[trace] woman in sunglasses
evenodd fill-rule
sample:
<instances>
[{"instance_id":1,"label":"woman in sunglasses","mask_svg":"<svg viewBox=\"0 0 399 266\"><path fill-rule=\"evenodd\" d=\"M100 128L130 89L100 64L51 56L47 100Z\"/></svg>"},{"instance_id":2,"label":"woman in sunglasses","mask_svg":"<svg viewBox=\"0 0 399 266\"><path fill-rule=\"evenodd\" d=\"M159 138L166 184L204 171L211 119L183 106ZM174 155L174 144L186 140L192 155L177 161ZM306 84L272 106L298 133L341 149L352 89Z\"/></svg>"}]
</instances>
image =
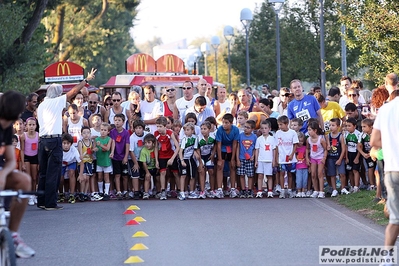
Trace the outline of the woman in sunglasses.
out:
<instances>
[{"instance_id":1,"label":"woman in sunglasses","mask_svg":"<svg viewBox=\"0 0 399 266\"><path fill-rule=\"evenodd\" d=\"M113 105L107 111L104 118L105 122L109 123L110 124L114 124L114 118L116 114L123 114L125 117L125 122L127 122L123 124L123 128L126 129L128 128L128 119L130 116L130 111L126 109L121 106L122 99L122 95L118 92L116 91L111 95L111 100Z\"/></svg>"},{"instance_id":2,"label":"woman in sunglasses","mask_svg":"<svg viewBox=\"0 0 399 266\"><path fill-rule=\"evenodd\" d=\"M285 87L280 88L279 97L280 100L277 105L277 109L276 111L278 112L280 116L285 115L287 115L287 110L288 104L290 101L290 96L291 94L289 88Z\"/></svg>"}]
</instances>

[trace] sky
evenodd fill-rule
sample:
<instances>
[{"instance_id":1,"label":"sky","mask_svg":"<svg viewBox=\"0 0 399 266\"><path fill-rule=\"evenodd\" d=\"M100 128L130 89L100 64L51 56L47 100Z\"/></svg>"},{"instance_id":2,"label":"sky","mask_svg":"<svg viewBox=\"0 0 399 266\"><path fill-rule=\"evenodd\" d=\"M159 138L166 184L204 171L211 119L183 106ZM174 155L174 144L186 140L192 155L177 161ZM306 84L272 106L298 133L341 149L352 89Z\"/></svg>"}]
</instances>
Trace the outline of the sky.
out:
<instances>
[{"instance_id":1,"label":"sky","mask_svg":"<svg viewBox=\"0 0 399 266\"><path fill-rule=\"evenodd\" d=\"M160 37L165 44L183 39L187 39L188 44L193 40L197 38L216 35L222 33L224 26L229 25L235 28L243 28L240 19L240 11L244 8L248 8L254 12L256 5L260 6L263 1L259 0L202 0L198 1L190 0L142 0L138 7L138 14L134 21L134 25L132 36L137 44L143 43L148 40L152 40L154 36Z\"/></svg>"}]
</instances>

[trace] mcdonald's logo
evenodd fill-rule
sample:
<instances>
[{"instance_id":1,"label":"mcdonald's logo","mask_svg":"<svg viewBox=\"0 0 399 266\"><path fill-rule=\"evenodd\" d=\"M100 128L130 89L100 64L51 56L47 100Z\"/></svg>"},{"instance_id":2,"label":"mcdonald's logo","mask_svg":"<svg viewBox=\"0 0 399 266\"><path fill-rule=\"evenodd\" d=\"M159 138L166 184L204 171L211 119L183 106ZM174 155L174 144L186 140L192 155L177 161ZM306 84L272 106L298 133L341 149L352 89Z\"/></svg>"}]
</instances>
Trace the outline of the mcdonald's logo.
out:
<instances>
[{"instance_id":1,"label":"mcdonald's logo","mask_svg":"<svg viewBox=\"0 0 399 266\"><path fill-rule=\"evenodd\" d=\"M135 64L137 68L137 72L147 72L147 67L148 69L147 62L147 58L145 54L140 54L136 56Z\"/></svg>"},{"instance_id":2,"label":"mcdonald's logo","mask_svg":"<svg viewBox=\"0 0 399 266\"><path fill-rule=\"evenodd\" d=\"M166 58L166 72L174 72L175 70L174 58L173 55L167 55Z\"/></svg>"},{"instance_id":3,"label":"mcdonald's logo","mask_svg":"<svg viewBox=\"0 0 399 266\"><path fill-rule=\"evenodd\" d=\"M67 62L60 62L59 64L58 62L57 71L57 76L60 76L60 69L62 73L62 75L64 75L65 77L66 73L67 73L69 77L71 75L71 71L69 66ZM67 69L67 72L66 71Z\"/></svg>"}]
</instances>

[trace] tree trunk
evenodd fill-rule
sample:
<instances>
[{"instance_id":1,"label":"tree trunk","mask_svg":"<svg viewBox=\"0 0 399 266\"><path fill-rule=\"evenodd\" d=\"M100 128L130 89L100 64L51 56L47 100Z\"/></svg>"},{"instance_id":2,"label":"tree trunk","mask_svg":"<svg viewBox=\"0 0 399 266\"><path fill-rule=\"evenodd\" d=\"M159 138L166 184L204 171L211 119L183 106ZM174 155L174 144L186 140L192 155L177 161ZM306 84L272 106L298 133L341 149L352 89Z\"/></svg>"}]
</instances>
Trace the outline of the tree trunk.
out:
<instances>
[{"instance_id":1,"label":"tree trunk","mask_svg":"<svg viewBox=\"0 0 399 266\"><path fill-rule=\"evenodd\" d=\"M48 3L48 0L38 0L37 3L36 7L33 14L31 18L28 22L22 34L21 41L23 44L27 44L31 39L34 33L34 32L40 23L44 12Z\"/></svg>"},{"instance_id":2,"label":"tree trunk","mask_svg":"<svg viewBox=\"0 0 399 266\"><path fill-rule=\"evenodd\" d=\"M60 5L59 7L58 5L56 12L57 12L57 16L56 23L54 31L54 36L52 41L53 47L53 53L55 57L57 57L60 44L63 37L63 33L65 13L65 5Z\"/></svg>"}]
</instances>

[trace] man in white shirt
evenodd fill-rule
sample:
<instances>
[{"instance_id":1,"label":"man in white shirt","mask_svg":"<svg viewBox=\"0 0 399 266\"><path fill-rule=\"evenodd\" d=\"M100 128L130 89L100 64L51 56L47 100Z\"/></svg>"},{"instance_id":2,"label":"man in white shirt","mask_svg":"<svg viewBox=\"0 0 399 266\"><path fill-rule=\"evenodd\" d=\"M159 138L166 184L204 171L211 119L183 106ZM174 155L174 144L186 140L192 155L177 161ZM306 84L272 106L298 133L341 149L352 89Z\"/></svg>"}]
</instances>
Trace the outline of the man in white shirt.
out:
<instances>
[{"instance_id":1,"label":"man in white shirt","mask_svg":"<svg viewBox=\"0 0 399 266\"><path fill-rule=\"evenodd\" d=\"M352 83L351 77L345 76L340 79L340 85L341 95L342 95L339 101L339 105L340 105L342 109L345 109L345 106L350 102L347 96L347 90L351 87ZM359 99L358 100L361 105L365 104L366 103L364 98L360 95Z\"/></svg>"},{"instance_id":2,"label":"man in white shirt","mask_svg":"<svg viewBox=\"0 0 399 266\"><path fill-rule=\"evenodd\" d=\"M145 130L151 133L155 132L157 128L155 122L157 118L163 115L163 104L160 100L156 99L155 98L155 87L152 85L148 85L144 87L144 100L141 104L140 109L142 117L143 120L146 126Z\"/></svg>"},{"instance_id":3,"label":"man in white shirt","mask_svg":"<svg viewBox=\"0 0 399 266\"><path fill-rule=\"evenodd\" d=\"M42 103L37 107L37 114L39 125L39 135L40 139L39 143L38 158L40 167L39 172L38 191L44 191L44 195L39 195L37 199L37 206L42 209L49 210L59 210L64 208L61 206L57 205L57 193L61 175L63 150L61 138L62 132L62 112L66 105L67 101L69 101L79 92L84 88L87 82L95 78L96 69L92 69L87 78L77 85L64 95L61 95L63 90L62 85L56 84L50 85L47 89L46 97Z\"/></svg>"},{"instance_id":4,"label":"man in white shirt","mask_svg":"<svg viewBox=\"0 0 399 266\"><path fill-rule=\"evenodd\" d=\"M184 113L189 107L194 105L195 97L193 96L194 92L194 86L192 82L190 81L185 81L183 84L182 88L183 92L183 97L176 100L173 112L173 119L177 119L181 118L184 114Z\"/></svg>"},{"instance_id":5,"label":"man in white shirt","mask_svg":"<svg viewBox=\"0 0 399 266\"><path fill-rule=\"evenodd\" d=\"M205 97L203 96L198 96L195 100L195 104L187 109L181 120L183 125L185 124L185 115L189 113L193 113L196 115L197 119L197 126L201 126L201 125L205 120L207 118L211 116L215 117L215 113L211 107L207 106Z\"/></svg>"},{"instance_id":6,"label":"man in white shirt","mask_svg":"<svg viewBox=\"0 0 399 266\"><path fill-rule=\"evenodd\" d=\"M197 98L199 96L204 96L207 102L207 106L210 106L211 104L211 99L209 99L206 95L208 87L212 88L211 87L211 85L204 79L200 79L197 84L198 93L194 95L194 98Z\"/></svg>"},{"instance_id":7,"label":"man in white shirt","mask_svg":"<svg viewBox=\"0 0 399 266\"><path fill-rule=\"evenodd\" d=\"M214 104L214 111L216 116L217 116L222 113L223 113L223 116L226 113L230 113L231 111L230 107L230 103L227 98L226 88L221 86L220 86L217 91L217 99Z\"/></svg>"}]
</instances>

